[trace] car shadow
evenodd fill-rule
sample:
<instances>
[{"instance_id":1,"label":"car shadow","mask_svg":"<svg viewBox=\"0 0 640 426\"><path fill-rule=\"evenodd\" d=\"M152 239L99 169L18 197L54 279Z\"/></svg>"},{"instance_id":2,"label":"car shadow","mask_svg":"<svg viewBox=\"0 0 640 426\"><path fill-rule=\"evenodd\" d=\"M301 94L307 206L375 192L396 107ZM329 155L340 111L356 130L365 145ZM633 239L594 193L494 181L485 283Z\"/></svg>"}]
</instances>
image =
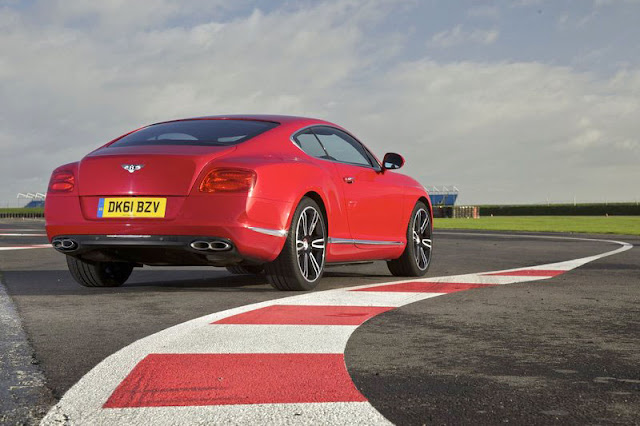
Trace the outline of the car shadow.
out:
<instances>
[{"instance_id":1,"label":"car shadow","mask_svg":"<svg viewBox=\"0 0 640 426\"><path fill-rule=\"evenodd\" d=\"M121 288L124 289L141 289L152 288L157 291L203 290L232 290L241 288L245 291L273 291L264 277L246 275L248 276L235 276L215 277L199 279L165 280L160 281L156 280L143 281L141 282L137 281L125 283ZM250 288L254 286L260 288Z\"/></svg>"},{"instance_id":2,"label":"car shadow","mask_svg":"<svg viewBox=\"0 0 640 426\"><path fill-rule=\"evenodd\" d=\"M3 281L12 295L30 295L34 296L57 295L74 295L85 296L109 294L142 294L150 292L164 293L179 292L227 293L238 292L255 294L276 292L281 295L300 294L300 292L277 291L269 285L264 275L232 275L224 270L205 270L171 269L135 270L129 280L122 287L108 288L97 288L84 287L75 282L68 271L62 270L15 270L3 272ZM392 281L400 278L378 273L335 271L327 271L315 291L319 291L385 281ZM350 279L345 282L344 278Z\"/></svg>"},{"instance_id":3,"label":"car shadow","mask_svg":"<svg viewBox=\"0 0 640 426\"><path fill-rule=\"evenodd\" d=\"M372 274L368 273L346 272L325 272L323 277L330 278L349 277L374 278L389 278L389 280L395 279L392 275L388 274Z\"/></svg>"},{"instance_id":4,"label":"car shadow","mask_svg":"<svg viewBox=\"0 0 640 426\"><path fill-rule=\"evenodd\" d=\"M131 293L160 292L175 292L190 291L213 292L229 292L241 289L242 292L261 293L269 293L275 291L267 282L264 276L256 275L230 275L223 272L205 271L170 270L166 271L135 271L129 281L120 287L110 288L96 288L84 287L74 281L68 271L59 270L26 271L14 270L3 272L3 282L11 295L86 295Z\"/></svg>"}]
</instances>

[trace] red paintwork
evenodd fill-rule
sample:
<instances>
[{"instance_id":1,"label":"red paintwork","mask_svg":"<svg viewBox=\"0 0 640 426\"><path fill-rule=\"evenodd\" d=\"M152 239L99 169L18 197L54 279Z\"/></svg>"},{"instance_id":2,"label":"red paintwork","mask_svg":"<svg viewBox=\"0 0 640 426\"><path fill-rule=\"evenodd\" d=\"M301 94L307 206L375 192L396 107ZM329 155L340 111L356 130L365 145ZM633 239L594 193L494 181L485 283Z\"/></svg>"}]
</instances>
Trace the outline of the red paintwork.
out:
<instances>
[{"instance_id":1,"label":"red paintwork","mask_svg":"<svg viewBox=\"0 0 640 426\"><path fill-rule=\"evenodd\" d=\"M406 242L406 231L412 207L421 197L431 209L428 194L417 181L394 171L377 172L371 169L314 158L301 151L290 139L295 132L308 125L321 124L345 129L322 120L298 117L257 115L197 118L209 120L226 118L273 121L280 123L277 127L237 145L228 147L178 146L153 146L109 147L116 139L89 154L80 161L57 168L74 172L76 186L70 193L49 192L45 208L46 228L49 240L59 235L97 234L204 235L230 238L242 255L262 261L274 260L282 249L285 238L258 233L246 228L250 226L278 230L289 229L293 212L304 195L313 191L322 199L328 218L328 233L331 238ZM167 196L167 210L165 219L130 219L96 218L97 204L101 196ZM247 193L201 193L197 187L212 168L228 168L254 169L258 177L252 192ZM326 262L338 262L398 258L405 246L358 246L351 244L329 244L326 256ZM124 163L135 164L143 161L145 168L130 174L119 166ZM355 177L354 183L347 185L343 177Z\"/></svg>"},{"instance_id":2,"label":"red paintwork","mask_svg":"<svg viewBox=\"0 0 640 426\"><path fill-rule=\"evenodd\" d=\"M315 325L360 325L369 319L384 312L395 309L392 307L351 306L291 305L273 305L224 318L211 324L262 324Z\"/></svg>"},{"instance_id":3,"label":"red paintwork","mask_svg":"<svg viewBox=\"0 0 640 426\"><path fill-rule=\"evenodd\" d=\"M405 282L398 284L392 284L353 290L349 291L380 292L406 292L429 293L450 293L478 288L492 287L494 284L461 283L433 282Z\"/></svg>"},{"instance_id":4,"label":"red paintwork","mask_svg":"<svg viewBox=\"0 0 640 426\"><path fill-rule=\"evenodd\" d=\"M233 354L151 354L141 360L116 389L103 406L104 409L138 407L193 406L252 404L322 403L335 402L362 402L367 400L356 388L347 372L343 354L279 354L257 353Z\"/></svg>"},{"instance_id":5,"label":"red paintwork","mask_svg":"<svg viewBox=\"0 0 640 426\"><path fill-rule=\"evenodd\" d=\"M523 270L511 271L496 273L487 274L485 275L506 276L537 276L552 277L560 275L567 271L561 270L537 270L531 269L529 270Z\"/></svg>"}]
</instances>

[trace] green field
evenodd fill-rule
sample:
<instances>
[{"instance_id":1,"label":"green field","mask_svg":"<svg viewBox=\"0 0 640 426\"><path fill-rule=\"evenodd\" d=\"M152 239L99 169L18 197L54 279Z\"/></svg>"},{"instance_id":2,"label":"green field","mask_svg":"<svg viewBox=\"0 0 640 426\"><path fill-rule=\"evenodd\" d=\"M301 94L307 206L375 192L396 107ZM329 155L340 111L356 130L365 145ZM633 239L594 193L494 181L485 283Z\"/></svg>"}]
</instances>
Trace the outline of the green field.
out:
<instances>
[{"instance_id":1,"label":"green field","mask_svg":"<svg viewBox=\"0 0 640 426\"><path fill-rule=\"evenodd\" d=\"M475 219L458 218L454 219L444 218L436 218L433 225L437 229L459 229L492 230L524 231L539 232L562 232L640 235L640 216L518 216L494 216Z\"/></svg>"},{"instance_id":2,"label":"green field","mask_svg":"<svg viewBox=\"0 0 640 426\"><path fill-rule=\"evenodd\" d=\"M436 218L433 225L437 229L462 229L500 231L559 232L591 233L614 234L640 235L640 216L514 216L497 216L491 217L487 216L476 219L461 218L457 219L443 218ZM29 209L23 208L0 208L0 213L43 213L44 209L40 208Z\"/></svg>"},{"instance_id":3,"label":"green field","mask_svg":"<svg viewBox=\"0 0 640 426\"><path fill-rule=\"evenodd\" d=\"M42 213L44 212L44 208L0 208L0 213Z\"/></svg>"}]
</instances>

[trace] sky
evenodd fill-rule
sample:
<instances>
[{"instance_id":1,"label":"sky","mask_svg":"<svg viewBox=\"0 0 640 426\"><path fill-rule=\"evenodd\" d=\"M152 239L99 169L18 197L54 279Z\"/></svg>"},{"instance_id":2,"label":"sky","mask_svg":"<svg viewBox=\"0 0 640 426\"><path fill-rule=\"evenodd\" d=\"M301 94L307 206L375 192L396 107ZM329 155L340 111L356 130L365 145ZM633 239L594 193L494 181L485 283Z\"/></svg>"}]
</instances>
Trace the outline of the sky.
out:
<instances>
[{"instance_id":1,"label":"sky","mask_svg":"<svg viewBox=\"0 0 640 426\"><path fill-rule=\"evenodd\" d=\"M176 118L233 113L266 113L308 116L329 120L347 128L381 158L385 152L398 152L408 160L402 170L426 186L456 185L461 204L640 201L640 0L514 0L510 1L396 0L327 1L169 0L0 0L0 180L0 205L15 203L17 192L44 192L52 169L76 160L113 138L142 125Z\"/></svg>"}]
</instances>

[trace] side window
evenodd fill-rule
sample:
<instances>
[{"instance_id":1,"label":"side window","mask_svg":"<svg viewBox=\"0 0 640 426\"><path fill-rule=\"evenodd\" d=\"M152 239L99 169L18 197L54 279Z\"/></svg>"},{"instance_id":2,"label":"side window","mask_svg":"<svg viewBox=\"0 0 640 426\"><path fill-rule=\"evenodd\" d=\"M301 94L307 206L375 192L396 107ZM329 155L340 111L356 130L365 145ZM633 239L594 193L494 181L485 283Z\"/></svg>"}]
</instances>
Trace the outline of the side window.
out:
<instances>
[{"instance_id":1,"label":"side window","mask_svg":"<svg viewBox=\"0 0 640 426\"><path fill-rule=\"evenodd\" d=\"M347 163L366 166L372 166L365 151L359 142L344 132L337 129L326 127L315 127L313 130L324 148L331 158L337 161Z\"/></svg>"},{"instance_id":2,"label":"side window","mask_svg":"<svg viewBox=\"0 0 640 426\"><path fill-rule=\"evenodd\" d=\"M298 146L306 153L311 156L321 158L326 158L326 153L322 146L316 137L310 129L309 129L299 134L294 138Z\"/></svg>"}]
</instances>

